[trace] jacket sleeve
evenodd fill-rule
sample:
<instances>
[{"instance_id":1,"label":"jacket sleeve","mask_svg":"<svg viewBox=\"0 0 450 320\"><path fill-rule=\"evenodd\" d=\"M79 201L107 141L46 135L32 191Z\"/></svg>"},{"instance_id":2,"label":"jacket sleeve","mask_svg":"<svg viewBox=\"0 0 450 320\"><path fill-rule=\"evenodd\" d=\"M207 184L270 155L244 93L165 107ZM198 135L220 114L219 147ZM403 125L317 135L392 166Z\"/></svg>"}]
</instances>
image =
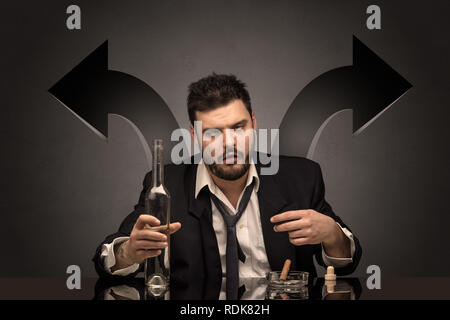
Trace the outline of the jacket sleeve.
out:
<instances>
[{"instance_id":1,"label":"jacket sleeve","mask_svg":"<svg viewBox=\"0 0 450 320\"><path fill-rule=\"evenodd\" d=\"M143 265L142 263L137 271L126 276L113 275L109 273L105 270L101 255L103 244L108 243L112 243L114 239L119 237L130 236L130 234L138 217L145 212L145 195L149 188L151 183L151 172L148 172L145 177L143 181L143 185L138 202L138 204L134 206L134 211L129 214L122 222L117 232L107 236L103 242L97 247L94 257L91 259L94 263L95 269L98 274L101 278L115 279L132 278L136 276L139 272L143 271Z\"/></svg>"},{"instance_id":2,"label":"jacket sleeve","mask_svg":"<svg viewBox=\"0 0 450 320\"><path fill-rule=\"evenodd\" d=\"M312 200L312 208L316 211L329 216L335 220L343 228L347 228L351 232L352 232L355 245L355 251L353 257L353 261L349 264L343 267L335 268L335 273L340 276L349 274L353 273L358 265L361 258L362 253L362 249L360 245L359 241L355 235L347 225L343 222L341 218L336 215L333 211L331 207L325 199L325 187L324 183L321 169L319 164L315 163L315 183L314 192ZM326 268L325 264L322 257L322 249L320 244L315 247L315 254L318 264Z\"/></svg>"}]
</instances>

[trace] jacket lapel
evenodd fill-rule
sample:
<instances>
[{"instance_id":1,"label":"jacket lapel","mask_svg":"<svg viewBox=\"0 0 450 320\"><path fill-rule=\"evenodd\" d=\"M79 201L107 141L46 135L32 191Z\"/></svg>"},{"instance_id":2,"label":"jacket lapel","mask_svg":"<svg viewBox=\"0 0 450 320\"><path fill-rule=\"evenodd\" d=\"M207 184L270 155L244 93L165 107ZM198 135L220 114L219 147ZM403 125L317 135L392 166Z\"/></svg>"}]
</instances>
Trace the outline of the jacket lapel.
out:
<instances>
[{"instance_id":1,"label":"jacket lapel","mask_svg":"<svg viewBox=\"0 0 450 320\"><path fill-rule=\"evenodd\" d=\"M193 165L188 182L189 201L188 210L189 214L199 220L200 228L200 235L203 247L202 249L204 261L204 265L206 278L204 284L204 299L218 299L220 292L222 280L222 270L217 240L212 222L212 214L211 203L207 188L207 187L201 190L196 199L195 198L195 192L197 165Z\"/></svg>"},{"instance_id":2,"label":"jacket lapel","mask_svg":"<svg viewBox=\"0 0 450 320\"><path fill-rule=\"evenodd\" d=\"M261 175L259 170L260 166L257 164L258 173L260 181L259 189L257 193L258 197L261 220L264 242L269 263L272 271L281 271L285 260L289 258L292 262L292 266L296 266L295 248L289 241L289 237L287 232L276 232L273 230L274 224L269 220L272 216L285 211L296 209L296 205L288 203L280 191L280 187L277 182L274 176L270 175Z\"/></svg>"}]
</instances>

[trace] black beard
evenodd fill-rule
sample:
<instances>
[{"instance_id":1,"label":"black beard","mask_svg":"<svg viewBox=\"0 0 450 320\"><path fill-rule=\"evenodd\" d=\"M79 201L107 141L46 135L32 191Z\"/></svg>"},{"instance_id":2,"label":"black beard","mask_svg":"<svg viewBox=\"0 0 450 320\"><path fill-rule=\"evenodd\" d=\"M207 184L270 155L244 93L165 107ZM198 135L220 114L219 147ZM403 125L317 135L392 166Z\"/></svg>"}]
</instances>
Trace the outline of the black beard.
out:
<instances>
[{"instance_id":1,"label":"black beard","mask_svg":"<svg viewBox=\"0 0 450 320\"><path fill-rule=\"evenodd\" d=\"M249 169L250 165L251 164L247 162L243 164L243 165L236 169L231 171L226 171L224 170L215 163L208 165L207 165L213 174L218 177L225 180L233 181L238 179L245 175L245 174Z\"/></svg>"}]
</instances>

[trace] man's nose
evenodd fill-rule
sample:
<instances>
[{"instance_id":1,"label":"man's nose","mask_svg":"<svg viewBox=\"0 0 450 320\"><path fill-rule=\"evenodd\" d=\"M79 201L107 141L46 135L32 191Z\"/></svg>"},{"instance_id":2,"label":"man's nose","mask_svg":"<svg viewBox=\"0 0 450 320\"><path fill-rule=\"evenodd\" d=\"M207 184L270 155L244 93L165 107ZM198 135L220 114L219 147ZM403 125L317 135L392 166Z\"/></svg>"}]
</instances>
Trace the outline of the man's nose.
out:
<instances>
[{"instance_id":1,"label":"man's nose","mask_svg":"<svg viewBox=\"0 0 450 320\"><path fill-rule=\"evenodd\" d=\"M224 145L231 144L235 145L236 143L236 135L234 130L232 129L226 129L224 135L223 135L225 140L224 143Z\"/></svg>"},{"instance_id":2,"label":"man's nose","mask_svg":"<svg viewBox=\"0 0 450 320\"><path fill-rule=\"evenodd\" d=\"M224 153L227 148L229 149L232 148L236 148L237 140L235 133L234 135L234 130L227 129L226 128L225 133L223 136L225 141L223 141L223 145Z\"/></svg>"}]
</instances>

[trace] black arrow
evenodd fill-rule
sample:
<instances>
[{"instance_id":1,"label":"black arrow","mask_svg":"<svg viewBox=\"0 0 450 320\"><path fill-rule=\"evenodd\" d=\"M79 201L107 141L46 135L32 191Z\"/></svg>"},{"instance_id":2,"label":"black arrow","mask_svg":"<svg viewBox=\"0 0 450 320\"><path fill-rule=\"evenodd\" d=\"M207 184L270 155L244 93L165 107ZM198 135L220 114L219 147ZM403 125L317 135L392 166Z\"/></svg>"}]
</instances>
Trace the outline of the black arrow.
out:
<instances>
[{"instance_id":1,"label":"black arrow","mask_svg":"<svg viewBox=\"0 0 450 320\"><path fill-rule=\"evenodd\" d=\"M413 86L353 35L353 65L337 68L329 71L312 80L296 97L282 120L279 130L280 146L280 154L312 157L308 151L319 128L329 117L341 110L351 108L353 109L353 131L355 135L360 133L386 109L409 89Z\"/></svg>"},{"instance_id":2,"label":"black arrow","mask_svg":"<svg viewBox=\"0 0 450 320\"><path fill-rule=\"evenodd\" d=\"M171 148L175 143L170 142L170 136L173 130L179 128L178 124L167 105L159 95L149 86L144 82L128 74L116 71L108 70L108 40L102 44L52 87L48 91L80 118L95 132L101 137L106 138L108 130L108 113L121 115L137 126L147 142L151 142L152 139L161 138L165 140L165 158L169 161Z\"/></svg>"}]
</instances>

